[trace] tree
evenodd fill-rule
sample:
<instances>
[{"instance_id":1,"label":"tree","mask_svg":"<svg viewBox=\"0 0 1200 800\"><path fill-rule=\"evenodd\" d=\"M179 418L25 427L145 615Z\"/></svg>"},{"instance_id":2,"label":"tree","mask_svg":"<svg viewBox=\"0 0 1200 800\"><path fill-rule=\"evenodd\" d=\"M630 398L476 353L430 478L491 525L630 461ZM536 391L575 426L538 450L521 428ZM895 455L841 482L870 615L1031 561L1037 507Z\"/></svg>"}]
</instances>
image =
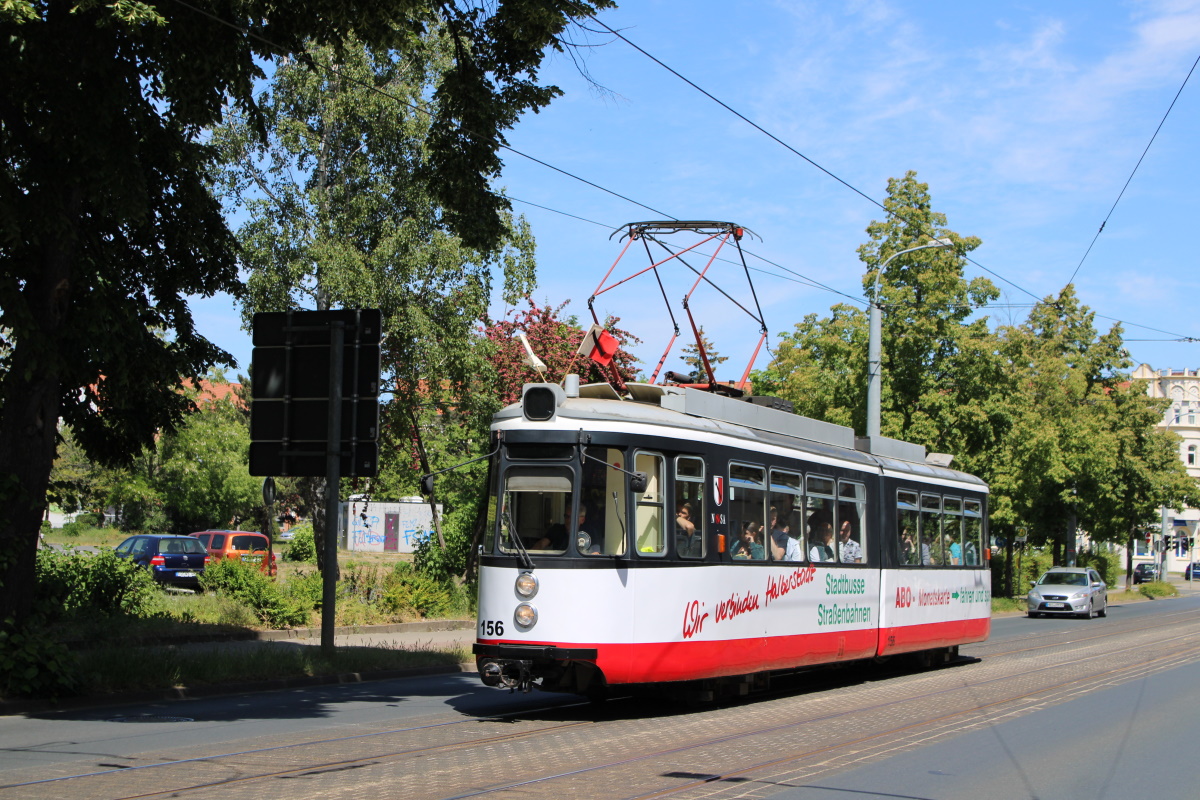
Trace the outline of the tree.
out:
<instances>
[{"instance_id":1,"label":"tree","mask_svg":"<svg viewBox=\"0 0 1200 800\"><path fill-rule=\"evenodd\" d=\"M1122 452L1119 430L1123 415L1114 410L1115 397L1131 403L1119 390L1130 362L1124 350L1119 324L1103 335L1094 328L1094 312L1079 303L1072 286L1067 286L1057 295L1037 303L1024 324L1000 329L1001 347L1010 375L1007 385L1007 415L1010 425L1001 443L992 453L993 469L988 477L994 494L1007 498L1009 518L992 514L1001 524L1030 526L1031 541L1050 543L1057 559L1074 548L1073 529L1079 522L1101 539L1111 528L1103 508L1111 510L1113 478L1123 470L1116 460ZM1137 417L1126 413L1123 423L1132 424Z\"/></svg>"},{"instance_id":2,"label":"tree","mask_svg":"<svg viewBox=\"0 0 1200 800\"><path fill-rule=\"evenodd\" d=\"M707 378L703 362L700 356L700 346L695 342L691 342L682 348L682 360L689 367L689 371L697 381L706 382ZM716 367L720 364L728 361L728 357L722 356L717 352L709 339L705 336L703 326L698 327L700 342L703 346L704 352L710 366L716 375Z\"/></svg>"},{"instance_id":3,"label":"tree","mask_svg":"<svg viewBox=\"0 0 1200 800\"><path fill-rule=\"evenodd\" d=\"M486 312L494 273L501 273L504 297L512 301L533 285L533 240L524 222L502 214L503 234L487 251L475 250L449 228L449 220L423 183L440 88L453 66L454 44L445 26L433 26L425 35L409 37L402 61L390 50L351 40L332 46L310 46L302 57L280 64L258 100L266 120L267 139L261 140L248 122L233 120L215 131L214 139L228 160L223 175L226 198L250 216L237 233L248 275L244 307L247 323L254 312L316 306L321 311L335 306L380 308L384 313L383 386L395 389L385 415L391 426L411 431L420 457L424 457L418 406L438 402L446 385L461 406L487 394L468 390L484 363L473 347L475 321ZM303 482L313 519L319 570L325 570L325 480L317 478ZM398 452L384 447L381 468Z\"/></svg>"},{"instance_id":4,"label":"tree","mask_svg":"<svg viewBox=\"0 0 1200 800\"><path fill-rule=\"evenodd\" d=\"M1139 531L1145 529L1150 522L1157 524L1160 510L1164 507L1172 508L1195 507L1200 504L1200 491L1178 456L1179 435L1157 427L1171 401L1147 397L1142 384L1124 382L1109 393L1108 426L1113 433L1115 448L1111 471L1103 477L1100 490L1083 505L1086 524L1092 538L1125 544L1127 586L1132 580L1134 541Z\"/></svg>"},{"instance_id":5,"label":"tree","mask_svg":"<svg viewBox=\"0 0 1200 800\"><path fill-rule=\"evenodd\" d=\"M597 363L576 354L586 333L576 317L561 317L567 302L557 306L539 306L530 298L526 298L527 308L513 314L512 318L488 322L482 333L490 347L488 359L496 373L496 388L501 406L520 400L522 385L527 382L560 382L570 371L579 374L583 383L603 383L608 381L607 372ZM603 326L617 340L618 348L613 360L624 382L636 380L638 359L626 348L639 344L640 340L617 326L620 318L608 317ZM516 337L517 333L524 333L534 353L546 366L545 374L541 374L527 363L524 348Z\"/></svg>"},{"instance_id":6,"label":"tree","mask_svg":"<svg viewBox=\"0 0 1200 800\"><path fill-rule=\"evenodd\" d=\"M352 4L322 0L187 5L157 0L104 4L94 0L7 0L0 9L0 328L5 331L0 380L0 546L0 621L20 625L30 610L36 542L61 416L92 459L123 461L151 443L157 432L177 427L191 406L178 387L230 357L195 332L186 296L239 291L235 243L209 190L215 153L201 133L221 119L226 98L261 130L266 123L252 93L262 61L302 53L308 42L332 46L353 34L366 43L403 53L409 41L437 21L447 27L455 58L439 88L422 182L466 245L488 250L500 239L505 201L487 186L499 169L503 133L523 112L544 107L557 91L536 84L540 58L572 21L613 4L608 0L585 0L567 5L548 0L503 0L495 4L408 2Z\"/></svg>"},{"instance_id":7,"label":"tree","mask_svg":"<svg viewBox=\"0 0 1200 800\"><path fill-rule=\"evenodd\" d=\"M179 534L212 527L236 527L234 520L255 520L257 507L262 504L260 481L249 474L248 463L250 436L243 411L230 397L207 404L199 413L190 415L184 425L160 442L161 463L155 480L167 506L173 529Z\"/></svg>"},{"instance_id":8,"label":"tree","mask_svg":"<svg viewBox=\"0 0 1200 800\"><path fill-rule=\"evenodd\" d=\"M890 216L867 226L869 241L859 247L859 257L868 267L862 280L865 294L874 297L877 280L884 310L882 332L882 433L922 444L933 450L955 452L970 435L970 420L961 418L978 402L977 383L967 378L980 368L975 358L991 338L986 318L971 319L973 313L999 294L986 278L964 278L965 255L981 244L977 237L964 237L946 228L946 215L932 210L928 188L910 171L901 179L890 179L884 204ZM865 430L868 336L866 311L844 304L834 305L828 318L807 315L790 334L782 335L771 366L755 380L793 402L798 413ZM924 249L893 258L881 276L877 268L893 254L936 238L950 238L952 247Z\"/></svg>"}]
</instances>

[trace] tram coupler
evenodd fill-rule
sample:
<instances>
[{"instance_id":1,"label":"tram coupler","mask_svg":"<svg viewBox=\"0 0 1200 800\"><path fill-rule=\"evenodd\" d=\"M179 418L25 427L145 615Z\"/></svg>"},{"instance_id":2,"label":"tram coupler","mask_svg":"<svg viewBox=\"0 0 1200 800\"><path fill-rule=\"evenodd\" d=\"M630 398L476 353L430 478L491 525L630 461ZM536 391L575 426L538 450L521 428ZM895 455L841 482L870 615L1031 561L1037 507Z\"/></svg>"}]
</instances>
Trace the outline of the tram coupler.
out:
<instances>
[{"instance_id":1,"label":"tram coupler","mask_svg":"<svg viewBox=\"0 0 1200 800\"><path fill-rule=\"evenodd\" d=\"M519 690L528 694L532 689L534 677L532 673L532 661L526 660L511 660L503 663L501 667L501 683L513 692Z\"/></svg>"}]
</instances>

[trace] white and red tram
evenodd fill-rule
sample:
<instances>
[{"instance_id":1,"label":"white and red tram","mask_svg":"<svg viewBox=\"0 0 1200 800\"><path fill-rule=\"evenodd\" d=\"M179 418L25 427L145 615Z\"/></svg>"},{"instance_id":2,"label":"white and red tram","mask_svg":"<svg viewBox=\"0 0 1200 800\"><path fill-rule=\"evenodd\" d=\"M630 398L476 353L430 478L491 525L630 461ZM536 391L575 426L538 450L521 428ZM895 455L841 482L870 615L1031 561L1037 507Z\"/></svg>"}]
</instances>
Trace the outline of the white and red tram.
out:
<instances>
[{"instance_id":1,"label":"white and red tram","mask_svg":"<svg viewBox=\"0 0 1200 800\"><path fill-rule=\"evenodd\" d=\"M988 487L978 478L940 465L919 446L893 440L855 441L854 430L793 415L768 398L734 399L687 387L629 384L624 398L607 384L580 386L573 375L562 386L527 384L521 401L495 414L488 531L481 549L476 661L485 684L596 694L617 685L709 680L714 685L752 686L774 671L909 653L942 659L989 635L991 598L985 525Z\"/></svg>"}]
</instances>

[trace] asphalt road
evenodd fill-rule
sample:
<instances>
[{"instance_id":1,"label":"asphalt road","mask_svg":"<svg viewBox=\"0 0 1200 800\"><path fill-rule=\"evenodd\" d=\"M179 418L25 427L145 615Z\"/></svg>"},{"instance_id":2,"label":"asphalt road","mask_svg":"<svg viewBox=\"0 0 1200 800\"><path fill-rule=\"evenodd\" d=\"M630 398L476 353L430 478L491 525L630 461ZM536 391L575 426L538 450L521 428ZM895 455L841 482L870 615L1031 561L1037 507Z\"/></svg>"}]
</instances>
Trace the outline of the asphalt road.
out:
<instances>
[{"instance_id":1,"label":"asphalt road","mask_svg":"<svg viewBox=\"0 0 1200 800\"><path fill-rule=\"evenodd\" d=\"M964 648L960 663L933 671L828 670L805 674L752 701L684 709L650 699L618 700L598 709L568 695L518 694L483 687L474 675L464 674L0 718L0 798L276 797L303 791L305 798L352 797L461 798L471 796L575 797L1004 798L1104 798L1141 794L1163 799L1199 797L1192 755L1200 730L1200 595L1112 607L1106 620L997 618L989 642Z\"/></svg>"}]
</instances>

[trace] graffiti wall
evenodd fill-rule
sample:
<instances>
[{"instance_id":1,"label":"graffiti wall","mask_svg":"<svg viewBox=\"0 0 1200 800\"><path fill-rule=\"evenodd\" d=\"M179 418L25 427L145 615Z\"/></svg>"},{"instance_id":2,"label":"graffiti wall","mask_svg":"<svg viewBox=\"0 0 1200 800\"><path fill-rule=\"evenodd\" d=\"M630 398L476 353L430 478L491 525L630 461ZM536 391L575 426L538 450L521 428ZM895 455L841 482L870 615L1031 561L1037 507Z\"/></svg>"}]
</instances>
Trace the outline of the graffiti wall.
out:
<instances>
[{"instance_id":1,"label":"graffiti wall","mask_svg":"<svg viewBox=\"0 0 1200 800\"><path fill-rule=\"evenodd\" d=\"M418 542L433 534L432 513L429 504L417 498L410 500L390 502L371 502L355 501L342 503L342 518L345 548L354 551L412 553ZM441 514L440 504L437 511Z\"/></svg>"}]
</instances>

